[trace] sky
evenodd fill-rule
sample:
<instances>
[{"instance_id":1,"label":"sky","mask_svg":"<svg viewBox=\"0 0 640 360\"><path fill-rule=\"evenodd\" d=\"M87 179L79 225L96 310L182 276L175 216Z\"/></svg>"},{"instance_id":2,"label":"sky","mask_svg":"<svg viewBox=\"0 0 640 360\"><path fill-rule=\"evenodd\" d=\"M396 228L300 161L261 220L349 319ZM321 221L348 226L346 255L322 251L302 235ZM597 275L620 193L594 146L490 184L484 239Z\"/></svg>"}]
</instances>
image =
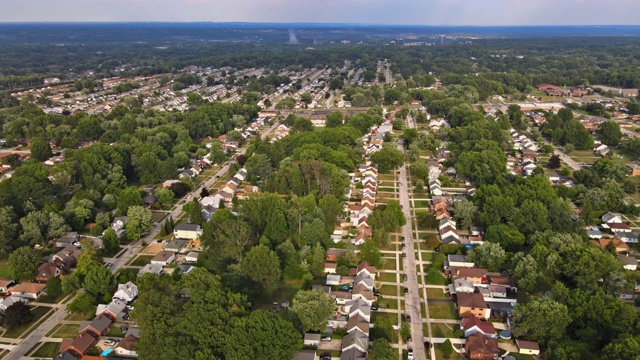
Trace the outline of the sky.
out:
<instances>
[{"instance_id":1,"label":"sky","mask_svg":"<svg viewBox=\"0 0 640 360\"><path fill-rule=\"evenodd\" d=\"M529 25L640 25L640 0L0 0L0 22L74 22L78 21L97 22L158 21L178 22L199 21L228 22L298 22L421 25L461 25L498 26Z\"/></svg>"}]
</instances>

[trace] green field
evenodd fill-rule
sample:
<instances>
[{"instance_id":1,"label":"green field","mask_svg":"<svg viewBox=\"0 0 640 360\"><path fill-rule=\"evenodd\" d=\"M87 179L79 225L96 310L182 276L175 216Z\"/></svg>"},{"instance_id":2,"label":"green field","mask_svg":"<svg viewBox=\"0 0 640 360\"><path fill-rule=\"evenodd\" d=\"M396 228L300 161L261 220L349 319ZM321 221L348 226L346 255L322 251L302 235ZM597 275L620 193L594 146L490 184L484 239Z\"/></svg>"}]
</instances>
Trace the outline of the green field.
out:
<instances>
[{"instance_id":1,"label":"green field","mask_svg":"<svg viewBox=\"0 0 640 360\"><path fill-rule=\"evenodd\" d=\"M67 338L72 338L76 336L78 334L79 330L79 325L77 324L64 324L53 330L53 335L48 335L52 337Z\"/></svg>"},{"instance_id":2,"label":"green field","mask_svg":"<svg viewBox=\"0 0 640 360\"><path fill-rule=\"evenodd\" d=\"M129 265L134 266L138 266L142 267L148 264L150 264L154 256L152 255L140 255L132 261Z\"/></svg>"},{"instance_id":3,"label":"green field","mask_svg":"<svg viewBox=\"0 0 640 360\"><path fill-rule=\"evenodd\" d=\"M60 343L54 342L45 342L47 343L43 343L41 347L36 351L32 354L30 355L31 357L48 358L52 358L56 356L58 352L60 345Z\"/></svg>"}]
</instances>

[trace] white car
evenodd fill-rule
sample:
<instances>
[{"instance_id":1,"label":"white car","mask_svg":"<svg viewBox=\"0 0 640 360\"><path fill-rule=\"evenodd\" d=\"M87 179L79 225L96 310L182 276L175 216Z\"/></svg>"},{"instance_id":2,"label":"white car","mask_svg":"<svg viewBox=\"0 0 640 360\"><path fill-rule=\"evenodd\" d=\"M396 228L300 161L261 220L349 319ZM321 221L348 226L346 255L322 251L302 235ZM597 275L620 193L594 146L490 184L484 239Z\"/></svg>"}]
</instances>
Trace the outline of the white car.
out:
<instances>
[{"instance_id":1,"label":"white car","mask_svg":"<svg viewBox=\"0 0 640 360\"><path fill-rule=\"evenodd\" d=\"M414 356L412 348L408 348L408 360L413 360L414 358Z\"/></svg>"},{"instance_id":2,"label":"white car","mask_svg":"<svg viewBox=\"0 0 640 360\"><path fill-rule=\"evenodd\" d=\"M104 341L104 344L107 346L111 346L115 345L116 342L115 341L111 339L108 339Z\"/></svg>"}]
</instances>

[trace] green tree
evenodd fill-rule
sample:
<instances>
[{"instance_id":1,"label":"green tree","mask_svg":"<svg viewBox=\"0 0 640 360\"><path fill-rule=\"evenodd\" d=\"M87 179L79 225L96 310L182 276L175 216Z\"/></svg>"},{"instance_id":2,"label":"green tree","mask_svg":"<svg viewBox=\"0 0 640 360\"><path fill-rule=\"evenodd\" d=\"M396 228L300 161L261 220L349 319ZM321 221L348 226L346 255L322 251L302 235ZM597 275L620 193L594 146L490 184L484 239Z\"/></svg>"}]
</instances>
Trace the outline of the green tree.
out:
<instances>
[{"instance_id":1,"label":"green tree","mask_svg":"<svg viewBox=\"0 0 640 360\"><path fill-rule=\"evenodd\" d=\"M368 360L390 360L397 359L398 355L397 351L394 350L386 339L378 339L370 346L368 354Z\"/></svg>"},{"instance_id":2,"label":"green tree","mask_svg":"<svg viewBox=\"0 0 640 360\"><path fill-rule=\"evenodd\" d=\"M94 296L85 291L81 291L67 306L67 310L71 313L75 314L78 313L86 313L92 310L95 305L95 300Z\"/></svg>"},{"instance_id":3,"label":"green tree","mask_svg":"<svg viewBox=\"0 0 640 360\"><path fill-rule=\"evenodd\" d=\"M267 296L271 296L280 285L281 274L280 261L276 253L264 245L259 245L252 248L245 256L241 263L242 271L254 282L256 286L262 289Z\"/></svg>"},{"instance_id":4,"label":"green tree","mask_svg":"<svg viewBox=\"0 0 640 360\"><path fill-rule=\"evenodd\" d=\"M428 177L429 173L429 169L427 165L423 162L415 162L411 164L409 168L411 175L419 179L425 180Z\"/></svg>"},{"instance_id":5,"label":"green tree","mask_svg":"<svg viewBox=\"0 0 640 360\"><path fill-rule=\"evenodd\" d=\"M550 169L556 169L560 168L561 164L561 162L559 156L555 155L552 155L549 159L547 166Z\"/></svg>"},{"instance_id":6,"label":"green tree","mask_svg":"<svg viewBox=\"0 0 640 360\"><path fill-rule=\"evenodd\" d=\"M488 241L478 246L475 246L469 251L467 256L469 260L475 263L477 267L484 267L491 271L498 271L500 270L505 259L506 254L499 243L493 243Z\"/></svg>"},{"instance_id":7,"label":"green tree","mask_svg":"<svg viewBox=\"0 0 640 360\"><path fill-rule=\"evenodd\" d=\"M127 220L125 224L126 232L128 238L134 240L138 240L139 236L149 231L153 226L153 222L152 215L151 211L141 206L136 206L128 207L127 216Z\"/></svg>"},{"instance_id":8,"label":"green tree","mask_svg":"<svg viewBox=\"0 0 640 360\"><path fill-rule=\"evenodd\" d=\"M440 348L440 349L443 354L445 359L449 358L450 356L453 352L453 346L450 340L448 339L445 340L445 341Z\"/></svg>"},{"instance_id":9,"label":"green tree","mask_svg":"<svg viewBox=\"0 0 640 360\"><path fill-rule=\"evenodd\" d=\"M597 132L599 139L605 144L611 146L617 146L620 142L622 138L622 133L619 124L615 122L611 121L606 121L599 124Z\"/></svg>"},{"instance_id":10,"label":"green tree","mask_svg":"<svg viewBox=\"0 0 640 360\"><path fill-rule=\"evenodd\" d=\"M327 240L329 236L326 230L326 226L322 220L316 218L311 222L303 225L301 234L300 239L301 245L305 245L314 246L319 243L322 244Z\"/></svg>"},{"instance_id":11,"label":"green tree","mask_svg":"<svg viewBox=\"0 0 640 360\"><path fill-rule=\"evenodd\" d=\"M602 360L636 360L638 357L638 353L640 353L640 343L637 337L632 337L631 335L625 334L611 343L605 346L602 350Z\"/></svg>"},{"instance_id":12,"label":"green tree","mask_svg":"<svg viewBox=\"0 0 640 360\"><path fill-rule=\"evenodd\" d=\"M511 251L518 250L524 245L525 241L525 236L519 231L514 227L504 224L498 225L492 225L488 227L485 233L485 241L492 243L498 243L504 248ZM546 217L544 221L546 222Z\"/></svg>"},{"instance_id":13,"label":"green tree","mask_svg":"<svg viewBox=\"0 0 640 360\"><path fill-rule=\"evenodd\" d=\"M400 334L404 342L405 340L405 343L411 334L411 328L410 324L406 322L402 322L401 326L400 327Z\"/></svg>"},{"instance_id":14,"label":"green tree","mask_svg":"<svg viewBox=\"0 0 640 360\"><path fill-rule=\"evenodd\" d=\"M105 232L102 238L105 249L110 252L117 250L120 248L120 240L117 234L113 228L109 227Z\"/></svg>"},{"instance_id":15,"label":"green tree","mask_svg":"<svg viewBox=\"0 0 640 360\"><path fill-rule=\"evenodd\" d=\"M571 322L571 318L567 306L545 297L532 297L528 303L518 302L514 310L512 331L513 335L518 337L525 336L530 340L537 341L544 345L548 344L550 341L563 338L566 332L567 327Z\"/></svg>"},{"instance_id":16,"label":"green tree","mask_svg":"<svg viewBox=\"0 0 640 360\"><path fill-rule=\"evenodd\" d=\"M175 195L169 188L162 188L157 190L156 190L154 194L160 203L165 204L170 204L173 199Z\"/></svg>"},{"instance_id":17,"label":"green tree","mask_svg":"<svg viewBox=\"0 0 640 360\"><path fill-rule=\"evenodd\" d=\"M539 282L542 278L542 272L540 271L537 263L533 256L529 254L527 255L519 251L515 256L513 260L515 266L513 270L513 276L516 280L518 288L530 293L534 292L537 289Z\"/></svg>"},{"instance_id":18,"label":"green tree","mask_svg":"<svg viewBox=\"0 0 640 360\"><path fill-rule=\"evenodd\" d=\"M99 257L96 249L89 243L85 243L83 246L82 253L79 255L77 264L76 269L73 274L78 276L83 277L87 275L89 271L95 268L100 268L102 263Z\"/></svg>"},{"instance_id":19,"label":"green tree","mask_svg":"<svg viewBox=\"0 0 640 360\"><path fill-rule=\"evenodd\" d=\"M53 155L49 143L45 140L41 138L37 138L32 140L31 145L31 154L30 152L31 157L37 161L42 162L52 157Z\"/></svg>"},{"instance_id":20,"label":"green tree","mask_svg":"<svg viewBox=\"0 0 640 360\"><path fill-rule=\"evenodd\" d=\"M321 290L299 290L293 298L291 309L297 315L301 322L303 331L323 332L327 327L327 319L333 314L334 308L333 300Z\"/></svg>"},{"instance_id":21,"label":"green tree","mask_svg":"<svg viewBox=\"0 0 640 360\"><path fill-rule=\"evenodd\" d=\"M135 187L128 187L120 193L118 197L117 204L117 208L120 214L127 214L128 210L131 206L143 206L143 200L142 195L139 189Z\"/></svg>"},{"instance_id":22,"label":"green tree","mask_svg":"<svg viewBox=\"0 0 640 360\"><path fill-rule=\"evenodd\" d=\"M384 267L385 259L380 251L376 245L373 239L367 239L364 244L360 246L360 253L359 253L361 260L366 261L372 265L378 268Z\"/></svg>"},{"instance_id":23,"label":"green tree","mask_svg":"<svg viewBox=\"0 0 640 360\"><path fill-rule=\"evenodd\" d=\"M398 166L402 165L404 160L402 152L396 149L392 146L385 145L381 150L374 153L370 156L372 162L378 166L378 170L382 173L385 173Z\"/></svg>"},{"instance_id":24,"label":"green tree","mask_svg":"<svg viewBox=\"0 0 640 360\"><path fill-rule=\"evenodd\" d=\"M261 179L266 179L273 170L271 163L268 156L264 154L255 154L247 160L245 167L249 176L255 176Z\"/></svg>"},{"instance_id":25,"label":"green tree","mask_svg":"<svg viewBox=\"0 0 640 360\"><path fill-rule=\"evenodd\" d=\"M255 310L247 317L240 319L239 323L234 327L225 345L225 359L233 360L254 359L291 359L297 350L301 349L303 344L301 335L297 332L292 323L275 314L262 310Z\"/></svg>"},{"instance_id":26,"label":"green tree","mask_svg":"<svg viewBox=\"0 0 640 360\"><path fill-rule=\"evenodd\" d=\"M95 267L89 270L84 279L83 286L87 292L96 296L104 295L104 294L108 293L110 283L111 285L112 275L110 269L101 267L95 268Z\"/></svg>"},{"instance_id":27,"label":"green tree","mask_svg":"<svg viewBox=\"0 0 640 360\"><path fill-rule=\"evenodd\" d=\"M392 200L387 203L383 213L385 224L385 230L390 232L395 231L406 224L406 219L402 209L398 201Z\"/></svg>"},{"instance_id":28,"label":"green tree","mask_svg":"<svg viewBox=\"0 0 640 360\"><path fill-rule=\"evenodd\" d=\"M311 257L310 268L311 273L316 277L321 277L324 273L324 265L326 257L324 249L319 241L317 242L313 249Z\"/></svg>"},{"instance_id":29,"label":"green tree","mask_svg":"<svg viewBox=\"0 0 640 360\"><path fill-rule=\"evenodd\" d=\"M16 302L6 308L4 312L3 326L10 328L15 328L29 323L33 319L33 315L30 308L26 303L22 302Z\"/></svg>"},{"instance_id":30,"label":"green tree","mask_svg":"<svg viewBox=\"0 0 640 360\"><path fill-rule=\"evenodd\" d=\"M313 124L312 124L311 120L305 117L298 117L294 122L292 127L291 128L291 132L293 133L312 132L314 128Z\"/></svg>"},{"instance_id":31,"label":"green tree","mask_svg":"<svg viewBox=\"0 0 640 360\"><path fill-rule=\"evenodd\" d=\"M57 277L52 276L48 280L46 284L46 293L52 298L56 298L63 293L62 292L61 280Z\"/></svg>"},{"instance_id":32,"label":"green tree","mask_svg":"<svg viewBox=\"0 0 640 360\"><path fill-rule=\"evenodd\" d=\"M474 223L474 219L479 209L472 202L467 200L453 202L455 203L453 204L454 212L454 218L457 223L457 227L460 229L468 229Z\"/></svg>"},{"instance_id":33,"label":"green tree","mask_svg":"<svg viewBox=\"0 0 640 360\"><path fill-rule=\"evenodd\" d=\"M37 275L40 259L40 257L32 247L22 247L15 250L9 257L9 264L13 277L20 280L32 280Z\"/></svg>"},{"instance_id":34,"label":"green tree","mask_svg":"<svg viewBox=\"0 0 640 360\"><path fill-rule=\"evenodd\" d=\"M62 292L66 295L72 294L76 291L81 288L81 284L80 280L76 274L74 273L63 276L61 282L61 286Z\"/></svg>"},{"instance_id":35,"label":"green tree","mask_svg":"<svg viewBox=\"0 0 640 360\"><path fill-rule=\"evenodd\" d=\"M343 121L343 116L341 112L334 112L330 114L329 114L326 119L325 126L328 128L338 127L342 125Z\"/></svg>"}]
</instances>

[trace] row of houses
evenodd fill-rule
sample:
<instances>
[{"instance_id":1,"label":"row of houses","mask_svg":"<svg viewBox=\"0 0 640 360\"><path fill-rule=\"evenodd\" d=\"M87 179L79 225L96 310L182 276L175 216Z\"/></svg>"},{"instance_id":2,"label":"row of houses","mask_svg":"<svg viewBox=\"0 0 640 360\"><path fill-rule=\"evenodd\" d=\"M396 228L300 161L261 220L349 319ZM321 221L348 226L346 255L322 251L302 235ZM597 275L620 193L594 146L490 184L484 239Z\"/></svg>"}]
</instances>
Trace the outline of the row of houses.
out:
<instances>
[{"instance_id":1,"label":"row of houses","mask_svg":"<svg viewBox=\"0 0 640 360\"><path fill-rule=\"evenodd\" d=\"M346 209L349 213L351 225L357 229L356 237L351 240L354 245L358 246L364 244L365 241L372 236L372 231L369 226L368 222L368 218L375 209L377 189L378 187L378 169L374 166L365 164L358 167L359 176L354 177L353 182L362 184L362 188L360 194L360 203L348 205ZM334 239L337 238L337 232L343 231L339 228L334 229Z\"/></svg>"},{"instance_id":2,"label":"row of houses","mask_svg":"<svg viewBox=\"0 0 640 360\"><path fill-rule=\"evenodd\" d=\"M337 310L329 324L332 328L341 327L346 328L347 333L342 339L340 360L366 359L369 343L369 331L371 320L371 311L376 298L374 284L378 272L377 268L364 261L355 268L350 269L349 275L344 277L330 273L327 277L327 286L314 286L314 289L320 289L333 298L337 306ZM353 286L351 290L332 291L330 285L345 285ZM327 260L335 260L342 250L332 249L336 251L327 251Z\"/></svg>"},{"instance_id":3,"label":"row of houses","mask_svg":"<svg viewBox=\"0 0 640 360\"><path fill-rule=\"evenodd\" d=\"M80 324L79 333L74 339L63 339L60 345L59 354L55 359L75 359L82 358L90 349L96 345L101 337L106 335L115 322L128 319L129 304L138 296L138 289L136 285L130 281L125 284L119 284L118 288L109 304L100 304L97 306L94 319L90 321L84 321ZM130 328L124 338L118 344L114 351L118 356L123 356L138 357L135 348L135 344L140 340L139 330L136 328Z\"/></svg>"}]
</instances>

